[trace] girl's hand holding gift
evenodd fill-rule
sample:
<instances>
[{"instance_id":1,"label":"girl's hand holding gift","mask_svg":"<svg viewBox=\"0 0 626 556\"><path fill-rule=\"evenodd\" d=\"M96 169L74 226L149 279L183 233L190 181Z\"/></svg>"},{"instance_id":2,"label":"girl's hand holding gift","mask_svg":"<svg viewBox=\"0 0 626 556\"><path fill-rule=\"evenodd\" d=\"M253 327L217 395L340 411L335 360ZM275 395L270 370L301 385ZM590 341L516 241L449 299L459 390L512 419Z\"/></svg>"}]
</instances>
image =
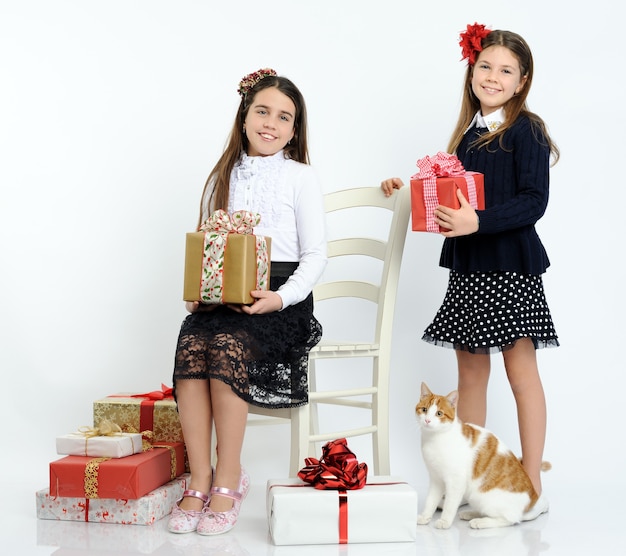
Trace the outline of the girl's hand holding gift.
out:
<instances>
[{"instance_id":1,"label":"girl's hand holding gift","mask_svg":"<svg viewBox=\"0 0 626 556\"><path fill-rule=\"evenodd\" d=\"M216 308L219 305L213 304L202 304L198 301L187 301L185 305L186 309L189 313L193 313L199 311L210 311Z\"/></svg>"},{"instance_id":2,"label":"girl's hand holding gift","mask_svg":"<svg viewBox=\"0 0 626 556\"><path fill-rule=\"evenodd\" d=\"M470 204L463 194L461 189L457 189L456 193L461 205L460 209L454 209L441 205L435 209L435 220L442 228L446 228L447 231L442 231L441 234L446 237L454 237L468 235L475 233L479 228L479 219L475 210Z\"/></svg>"},{"instance_id":3,"label":"girl's hand holding gift","mask_svg":"<svg viewBox=\"0 0 626 556\"><path fill-rule=\"evenodd\" d=\"M248 315L269 313L281 310L283 306L282 299L279 294L273 291L255 290L250 293L255 300L252 305L244 305L240 306L242 312L249 314Z\"/></svg>"}]
</instances>

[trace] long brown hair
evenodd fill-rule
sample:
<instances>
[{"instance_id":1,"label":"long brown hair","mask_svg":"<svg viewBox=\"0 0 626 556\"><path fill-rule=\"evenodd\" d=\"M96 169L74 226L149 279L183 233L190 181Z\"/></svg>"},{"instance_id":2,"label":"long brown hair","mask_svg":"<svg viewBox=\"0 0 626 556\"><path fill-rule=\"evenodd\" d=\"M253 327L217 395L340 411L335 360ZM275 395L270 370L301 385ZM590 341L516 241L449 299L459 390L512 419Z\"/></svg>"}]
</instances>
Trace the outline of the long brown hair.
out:
<instances>
[{"instance_id":1,"label":"long brown hair","mask_svg":"<svg viewBox=\"0 0 626 556\"><path fill-rule=\"evenodd\" d=\"M306 106L302 94L292 81L282 76L266 76L253 86L242 98L224 151L207 178L201 198L198 228L213 211L219 209L227 210L229 195L230 178L233 167L239 159L242 152L247 151L248 141L243 129L245 119L257 93L267 88L274 87L291 99L295 106L294 131L294 136L284 150L285 157L302 163L309 164L307 133L307 121Z\"/></svg>"},{"instance_id":2,"label":"long brown hair","mask_svg":"<svg viewBox=\"0 0 626 556\"><path fill-rule=\"evenodd\" d=\"M542 137L545 142L550 149L554 164L558 161L560 154L558 147L551 138L544 122L540 117L529 110L526 102L532 82L534 67L532 53L526 41L519 35L510 31L500 30L493 30L481 41L482 51L491 46L502 46L510 50L519 62L522 77L527 78L520 92L514 95L503 107L506 115L505 122L494 132L482 135L473 145L488 148L494 141L498 141L501 147L504 133L513 125L517 118L523 115L529 118L537 137ZM480 110L480 103L473 91L471 83L475 64L467 66L460 115L448 146L448 152L455 153L462 139L476 112Z\"/></svg>"}]
</instances>

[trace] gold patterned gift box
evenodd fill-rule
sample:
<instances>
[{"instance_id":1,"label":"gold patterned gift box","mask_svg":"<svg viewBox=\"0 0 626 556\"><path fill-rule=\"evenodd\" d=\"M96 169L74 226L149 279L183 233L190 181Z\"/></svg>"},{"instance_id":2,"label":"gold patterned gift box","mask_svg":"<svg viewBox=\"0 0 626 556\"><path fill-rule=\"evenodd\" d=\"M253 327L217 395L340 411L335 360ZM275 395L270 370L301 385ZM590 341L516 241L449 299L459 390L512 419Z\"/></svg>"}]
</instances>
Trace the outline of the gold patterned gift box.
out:
<instances>
[{"instance_id":1,"label":"gold patterned gift box","mask_svg":"<svg viewBox=\"0 0 626 556\"><path fill-rule=\"evenodd\" d=\"M120 426L123 430L141 432L152 431L152 441L156 443L161 442L184 442L175 400L172 395L172 389L162 385L160 390L141 394L123 393L109 396L93 402L93 414L94 426L98 427L102 421L109 420Z\"/></svg>"}]
</instances>

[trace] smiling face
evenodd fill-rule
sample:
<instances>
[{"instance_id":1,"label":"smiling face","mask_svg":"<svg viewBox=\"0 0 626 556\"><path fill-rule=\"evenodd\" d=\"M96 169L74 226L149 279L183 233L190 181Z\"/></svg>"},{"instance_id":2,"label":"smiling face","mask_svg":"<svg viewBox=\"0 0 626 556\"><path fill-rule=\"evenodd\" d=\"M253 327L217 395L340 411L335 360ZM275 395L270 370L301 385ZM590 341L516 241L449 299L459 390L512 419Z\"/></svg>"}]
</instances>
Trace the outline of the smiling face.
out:
<instances>
[{"instance_id":1,"label":"smiling face","mask_svg":"<svg viewBox=\"0 0 626 556\"><path fill-rule=\"evenodd\" d=\"M275 87L270 87L257 92L249 108L244 123L245 133L248 140L247 155L252 156L271 156L282 150L293 137L295 132L294 125L296 113L296 107L291 99Z\"/></svg>"},{"instance_id":2,"label":"smiling face","mask_svg":"<svg viewBox=\"0 0 626 556\"><path fill-rule=\"evenodd\" d=\"M522 76L519 62L509 49L503 46L495 45L484 49L479 55L474 66L471 83L472 89L480 103L482 116L486 116L500 108L516 94L522 90L527 80L527 76Z\"/></svg>"}]
</instances>

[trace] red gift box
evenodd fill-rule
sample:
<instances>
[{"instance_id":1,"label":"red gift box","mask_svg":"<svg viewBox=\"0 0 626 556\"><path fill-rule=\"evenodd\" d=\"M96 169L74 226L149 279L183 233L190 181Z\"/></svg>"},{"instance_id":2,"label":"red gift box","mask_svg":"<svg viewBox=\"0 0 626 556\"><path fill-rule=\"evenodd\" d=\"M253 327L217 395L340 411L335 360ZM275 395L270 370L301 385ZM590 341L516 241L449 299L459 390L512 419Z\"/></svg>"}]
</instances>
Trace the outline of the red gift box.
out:
<instances>
[{"instance_id":1,"label":"red gift box","mask_svg":"<svg viewBox=\"0 0 626 556\"><path fill-rule=\"evenodd\" d=\"M434 210L437 206L441 205L456 209L461 208L456 192L459 188L474 209L480 210L485 208L484 197L484 177L482 173L465 171L462 165L456 156L441 152L433 157L428 157L418 160L417 165L420 169L419 173L411 177L412 230L438 233L445 230L436 224L434 220Z\"/></svg>"},{"instance_id":2,"label":"red gift box","mask_svg":"<svg viewBox=\"0 0 626 556\"><path fill-rule=\"evenodd\" d=\"M50 496L93 498L137 499L184 473L184 443L166 443L160 442L145 452L121 458L94 458L86 456L67 456L50 463Z\"/></svg>"}]
</instances>

